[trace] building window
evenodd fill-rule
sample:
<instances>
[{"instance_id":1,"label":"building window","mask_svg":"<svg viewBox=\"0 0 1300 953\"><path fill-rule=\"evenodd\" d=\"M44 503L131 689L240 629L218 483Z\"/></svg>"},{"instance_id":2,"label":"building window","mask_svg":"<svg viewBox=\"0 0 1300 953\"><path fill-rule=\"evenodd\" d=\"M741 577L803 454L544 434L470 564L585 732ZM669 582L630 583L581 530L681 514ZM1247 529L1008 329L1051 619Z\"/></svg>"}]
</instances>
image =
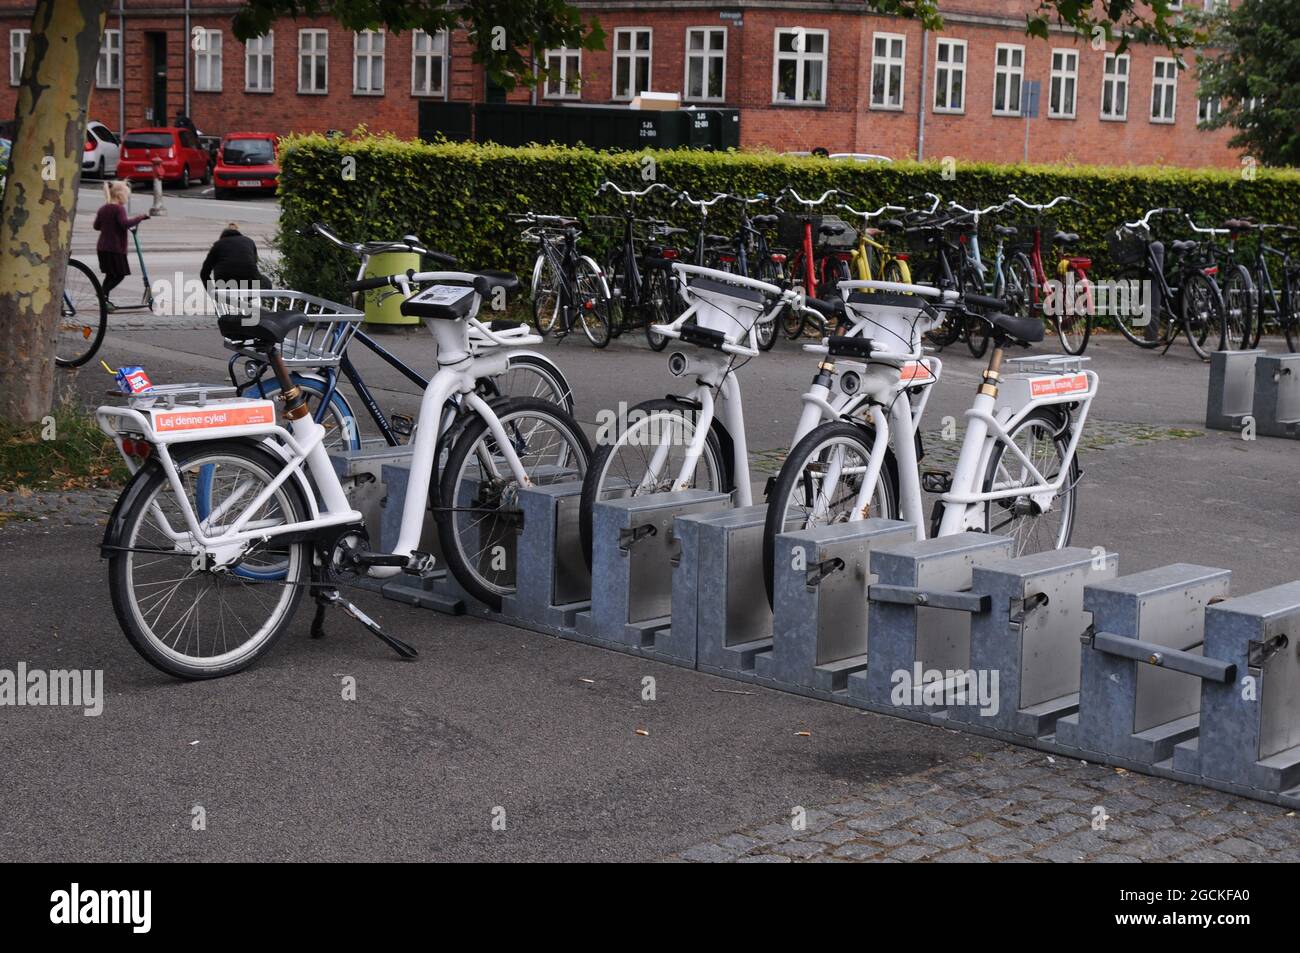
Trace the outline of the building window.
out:
<instances>
[{"instance_id":1,"label":"building window","mask_svg":"<svg viewBox=\"0 0 1300 953\"><path fill-rule=\"evenodd\" d=\"M629 99L651 88L652 29L647 28L615 29L613 74L614 78L613 99Z\"/></svg>"},{"instance_id":2,"label":"building window","mask_svg":"<svg viewBox=\"0 0 1300 953\"><path fill-rule=\"evenodd\" d=\"M384 91L384 59L385 35L383 31L364 30L354 34L354 95L382 95Z\"/></svg>"},{"instance_id":3,"label":"building window","mask_svg":"<svg viewBox=\"0 0 1300 953\"><path fill-rule=\"evenodd\" d=\"M96 72L96 87L101 88L119 88L121 81L121 31L113 29L105 30L100 48Z\"/></svg>"},{"instance_id":4,"label":"building window","mask_svg":"<svg viewBox=\"0 0 1300 953\"><path fill-rule=\"evenodd\" d=\"M1049 118L1075 119L1077 95L1078 53L1072 50L1053 49L1051 53L1051 64L1048 111Z\"/></svg>"},{"instance_id":5,"label":"building window","mask_svg":"<svg viewBox=\"0 0 1300 953\"><path fill-rule=\"evenodd\" d=\"M997 44L995 54L995 79L993 109L993 114L1019 116L1021 111L1021 97L1024 63L1024 47L1019 45Z\"/></svg>"},{"instance_id":6,"label":"building window","mask_svg":"<svg viewBox=\"0 0 1300 953\"><path fill-rule=\"evenodd\" d=\"M548 50L546 54L547 76L544 92L545 99L580 99L580 82L581 54L579 50L570 50L565 47L555 50Z\"/></svg>"},{"instance_id":7,"label":"building window","mask_svg":"<svg viewBox=\"0 0 1300 953\"><path fill-rule=\"evenodd\" d=\"M1103 84L1101 108L1101 118L1107 120L1126 121L1127 109L1129 65L1129 55L1106 54L1103 71Z\"/></svg>"},{"instance_id":8,"label":"building window","mask_svg":"<svg viewBox=\"0 0 1300 953\"><path fill-rule=\"evenodd\" d=\"M1175 119L1177 76L1176 60L1170 58L1156 57L1153 62L1153 80L1151 106L1151 121L1155 123L1173 123Z\"/></svg>"},{"instance_id":9,"label":"building window","mask_svg":"<svg viewBox=\"0 0 1300 953\"><path fill-rule=\"evenodd\" d=\"M686 32L685 99L689 101L723 101L725 97L726 43L727 28L688 28Z\"/></svg>"},{"instance_id":10,"label":"building window","mask_svg":"<svg viewBox=\"0 0 1300 953\"><path fill-rule=\"evenodd\" d=\"M207 91L218 92L222 90L222 35L220 31L196 28L192 40L194 52L194 90L199 91Z\"/></svg>"},{"instance_id":11,"label":"building window","mask_svg":"<svg viewBox=\"0 0 1300 953\"><path fill-rule=\"evenodd\" d=\"M324 30L305 29L299 31L299 65L298 92L305 94L325 94L328 89L328 32Z\"/></svg>"},{"instance_id":12,"label":"building window","mask_svg":"<svg viewBox=\"0 0 1300 953\"><path fill-rule=\"evenodd\" d=\"M245 88L246 92L269 93L274 91L274 32L269 32L264 36L249 39L245 44L246 62Z\"/></svg>"},{"instance_id":13,"label":"building window","mask_svg":"<svg viewBox=\"0 0 1300 953\"><path fill-rule=\"evenodd\" d=\"M903 105L903 75L905 56L905 36L886 33L874 33L873 39L871 109L901 110Z\"/></svg>"},{"instance_id":14,"label":"building window","mask_svg":"<svg viewBox=\"0 0 1300 953\"><path fill-rule=\"evenodd\" d=\"M825 105L825 79L827 63L827 31L795 28L775 30L774 84L773 101L777 103L791 103L805 105Z\"/></svg>"},{"instance_id":15,"label":"building window","mask_svg":"<svg viewBox=\"0 0 1300 953\"><path fill-rule=\"evenodd\" d=\"M20 84L27 46L30 35L30 30L11 30L9 35L10 41L10 56L9 60L10 76L10 84L16 87Z\"/></svg>"},{"instance_id":16,"label":"building window","mask_svg":"<svg viewBox=\"0 0 1300 953\"><path fill-rule=\"evenodd\" d=\"M936 54L935 94L934 111L938 113L960 113L964 111L964 94L967 46L966 41L941 39L937 41Z\"/></svg>"},{"instance_id":17,"label":"building window","mask_svg":"<svg viewBox=\"0 0 1300 953\"><path fill-rule=\"evenodd\" d=\"M1213 121L1218 117L1221 107L1221 101L1217 96L1198 99L1198 124L1205 124Z\"/></svg>"},{"instance_id":18,"label":"building window","mask_svg":"<svg viewBox=\"0 0 1300 953\"><path fill-rule=\"evenodd\" d=\"M434 96L447 97L447 80L449 35L447 31L430 34L422 30L415 30L412 35L412 94L416 96Z\"/></svg>"}]
</instances>

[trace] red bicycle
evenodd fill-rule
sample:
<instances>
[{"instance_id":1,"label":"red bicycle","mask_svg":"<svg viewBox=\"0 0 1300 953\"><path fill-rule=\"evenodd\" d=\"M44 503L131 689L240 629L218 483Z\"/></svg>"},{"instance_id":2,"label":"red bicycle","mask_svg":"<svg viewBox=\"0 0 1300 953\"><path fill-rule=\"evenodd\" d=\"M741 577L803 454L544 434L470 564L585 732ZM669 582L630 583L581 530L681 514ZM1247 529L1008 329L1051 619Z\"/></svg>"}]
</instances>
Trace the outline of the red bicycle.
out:
<instances>
[{"instance_id":1,"label":"red bicycle","mask_svg":"<svg viewBox=\"0 0 1300 953\"><path fill-rule=\"evenodd\" d=\"M1036 314L1053 325L1064 352L1073 355L1082 355L1090 338L1095 312L1093 289L1087 273L1092 264L1091 257L1056 252L1055 248L1067 249L1079 241L1078 233L1060 231L1049 225L1044 214L1059 203L1084 204L1068 196L1059 196L1045 204L1030 204L1013 194L1008 197L1008 202L1033 212L1036 217L1029 227L1033 239L1028 246L1015 252L1008 261L1008 285L1026 289L1027 293L1020 298L1019 312L1025 316ZM1050 276L1044 263L1045 245L1054 260ZM1048 242L1044 243L1044 234L1051 234Z\"/></svg>"},{"instance_id":2,"label":"red bicycle","mask_svg":"<svg viewBox=\"0 0 1300 953\"><path fill-rule=\"evenodd\" d=\"M794 249L788 272L792 286L801 286L806 297L818 298L818 287L852 279L851 265L855 232L848 223L833 215L821 215L812 211L840 192L834 189L828 190L816 199L805 199L788 187L774 201L780 213L778 223L778 238L780 243ZM781 318L782 328L787 338L796 339L802 335L809 317L807 311L788 307ZM787 197L802 207L801 211L790 213L780 206Z\"/></svg>"}]
</instances>

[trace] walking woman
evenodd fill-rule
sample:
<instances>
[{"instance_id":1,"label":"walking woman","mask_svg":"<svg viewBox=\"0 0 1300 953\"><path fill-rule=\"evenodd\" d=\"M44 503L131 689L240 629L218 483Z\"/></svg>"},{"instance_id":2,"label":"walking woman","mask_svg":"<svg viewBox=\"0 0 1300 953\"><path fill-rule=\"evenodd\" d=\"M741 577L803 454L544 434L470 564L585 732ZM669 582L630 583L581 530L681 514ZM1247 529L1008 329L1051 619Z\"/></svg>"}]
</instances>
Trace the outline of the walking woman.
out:
<instances>
[{"instance_id":1,"label":"walking woman","mask_svg":"<svg viewBox=\"0 0 1300 953\"><path fill-rule=\"evenodd\" d=\"M128 182L117 180L108 185L109 201L99 208L93 226L100 234L97 244L99 266L105 277L102 283L102 289L109 312L117 310L109 298L111 291L116 287L131 273L127 253L129 231L142 221L150 217L149 213L132 218L127 217L126 206L131 192Z\"/></svg>"}]
</instances>

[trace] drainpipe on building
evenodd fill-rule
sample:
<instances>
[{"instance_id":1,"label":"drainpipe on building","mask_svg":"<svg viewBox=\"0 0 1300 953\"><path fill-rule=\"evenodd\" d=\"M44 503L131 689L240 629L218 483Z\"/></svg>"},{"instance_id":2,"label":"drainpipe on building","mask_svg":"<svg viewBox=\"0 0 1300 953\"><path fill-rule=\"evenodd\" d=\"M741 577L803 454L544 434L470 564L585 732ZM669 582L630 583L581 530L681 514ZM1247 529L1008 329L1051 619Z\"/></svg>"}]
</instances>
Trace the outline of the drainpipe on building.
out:
<instances>
[{"instance_id":1,"label":"drainpipe on building","mask_svg":"<svg viewBox=\"0 0 1300 953\"><path fill-rule=\"evenodd\" d=\"M119 111L119 120L117 132L120 137L126 128L125 117L125 81L126 35L124 17L124 0L118 0L118 11L120 44L119 89L118 99Z\"/></svg>"},{"instance_id":2,"label":"drainpipe on building","mask_svg":"<svg viewBox=\"0 0 1300 953\"><path fill-rule=\"evenodd\" d=\"M533 82L530 91L530 105L535 106L538 104L537 95L537 88L538 68L535 48L530 52L530 65Z\"/></svg>"},{"instance_id":3,"label":"drainpipe on building","mask_svg":"<svg viewBox=\"0 0 1300 953\"><path fill-rule=\"evenodd\" d=\"M926 94L926 82L928 71L928 30L922 29L922 49L921 72L918 99L918 125L917 160L921 162L924 158L925 138Z\"/></svg>"},{"instance_id":4,"label":"drainpipe on building","mask_svg":"<svg viewBox=\"0 0 1300 953\"><path fill-rule=\"evenodd\" d=\"M184 106L184 114L192 120L190 94L191 96L190 67L191 19L191 0L186 0L185 5L184 27L185 33L182 47L184 68L183 72L184 88L183 102ZM167 117L163 117L163 125L167 124Z\"/></svg>"}]
</instances>

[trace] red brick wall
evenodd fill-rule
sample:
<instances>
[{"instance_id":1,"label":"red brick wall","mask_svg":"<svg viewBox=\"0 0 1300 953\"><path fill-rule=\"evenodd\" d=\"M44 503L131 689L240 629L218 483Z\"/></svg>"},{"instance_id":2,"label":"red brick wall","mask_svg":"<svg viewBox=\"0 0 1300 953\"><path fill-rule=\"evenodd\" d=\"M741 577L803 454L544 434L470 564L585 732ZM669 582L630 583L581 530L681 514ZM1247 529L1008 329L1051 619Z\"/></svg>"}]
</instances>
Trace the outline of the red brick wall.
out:
<instances>
[{"instance_id":1,"label":"red brick wall","mask_svg":"<svg viewBox=\"0 0 1300 953\"><path fill-rule=\"evenodd\" d=\"M612 49L616 27L653 27L652 89L676 93L683 90L685 31L694 25L727 29L726 106L740 108L743 148L872 152L902 158L918 154L918 108L924 107L924 156L1017 163L1024 153L1025 120L992 115L995 44L1013 43L1025 46L1025 78L1042 82L1041 116L1030 121L1030 161L1236 166L1239 156L1225 145L1230 133L1196 129L1196 83L1192 70L1179 73L1175 124L1153 124L1149 119L1154 47L1131 48L1127 122L1101 121L1102 53L1059 34L1047 42L1023 36L1024 15L1037 0L958 0L940 4L949 21L943 34L928 34L922 103L922 30L910 21L838 11L832 3L804 2L795 9L774 5L688 9L651 1L610 10L584 3L584 15L598 15ZM191 91L190 114L205 133L260 129L278 132L352 128L359 124L409 137L417 132L417 98L411 95L411 34L387 36L384 96L353 95L353 35L324 20L282 20L275 29L275 91L271 94L245 92L244 49L230 31L229 14L209 11L236 7L236 0L208 0L191 23L223 32L223 90L219 93ZM145 31L165 30L169 37L168 109L172 116L184 107L183 55L190 55L178 6L160 16L161 0L128 0L124 64L127 126L142 124L151 98ZM824 107L772 104L774 30L796 26L830 31ZM903 111L870 109L872 34L878 30L907 37ZM936 40L941 37L968 41L965 113L954 115L933 112ZM322 28L329 29L329 90L324 96L297 93L298 29ZM1052 47L1079 50L1076 119L1047 118L1050 58ZM450 99L481 102L486 92L482 68L472 63L466 35L458 30L453 39L449 74ZM0 116L13 115L17 91L8 84L9 29L28 26L31 0L0 0ZM605 104L612 99L612 50L583 52L581 101ZM96 90L92 98L91 113L115 128L118 124L117 90ZM517 88L508 100L529 102L529 91ZM719 12L739 9L741 21L719 17Z\"/></svg>"}]
</instances>

